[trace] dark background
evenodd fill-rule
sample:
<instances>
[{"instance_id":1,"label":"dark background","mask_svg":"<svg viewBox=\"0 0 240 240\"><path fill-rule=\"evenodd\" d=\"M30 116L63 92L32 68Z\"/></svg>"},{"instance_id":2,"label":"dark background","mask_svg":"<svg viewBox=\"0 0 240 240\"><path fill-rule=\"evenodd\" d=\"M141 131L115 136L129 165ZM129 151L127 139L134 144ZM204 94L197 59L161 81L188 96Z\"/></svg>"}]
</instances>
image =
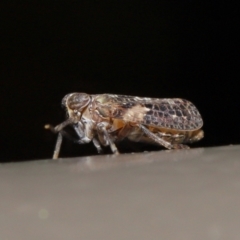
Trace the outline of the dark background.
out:
<instances>
[{"instance_id":1,"label":"dark background","mask_svg":"<svg viewBox=\"0 0 240 240\"><path fill-rule=\"evenodd\" d=\"M239 12L237 7L230 5L226 0L213 3L206 1L199 3L192 1L89 1L51 1L47 3L30 1L22 3L9 2L0 6L1 25L0 52L1 65L0 69L1 93L1 133L0 157L2 161L39 159L51 157L57 136L43 129L45 123L58 124L64 120L65 114L60 104L63 96L69 92L104 93L112 93L154 97L177 97L189 99L198 107L204 120L205 139L193 146L207 147L240 143L239 71L239 42L237 38L239 31ZM64 140L61 156L76 156L97 154L92 144L80 146ZM138 143L132 148L140 151L150 149ZM120 146L122 152L130 150L129 144Z\"/></svg>"}]
</instances>

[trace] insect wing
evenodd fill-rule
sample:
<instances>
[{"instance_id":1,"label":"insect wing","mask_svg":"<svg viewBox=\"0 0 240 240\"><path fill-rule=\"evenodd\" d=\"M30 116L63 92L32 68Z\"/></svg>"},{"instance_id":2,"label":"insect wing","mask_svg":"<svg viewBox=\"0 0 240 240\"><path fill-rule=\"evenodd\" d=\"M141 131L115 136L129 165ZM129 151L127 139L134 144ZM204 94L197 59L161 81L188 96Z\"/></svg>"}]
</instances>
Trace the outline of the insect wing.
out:
<instances>
[{"instance_id":1,"label":"insect wing","mask_svg":"<svg viewBox=\"0 0 240 240\"><path fill-rule=\"evenodd\" d=\"M97 96L95 100L97 104L97 108L100 114L104 117L109 117L122 120L127 122L138 123L154 127L161 128L165 128L190 131L198 129L202 127L203 121L199 112L195 106L190 102L186 100L177 98L171 99L165 99L149 98L129 96L121 95L103 94Z\"/></svg>"},{"instance_id":2,"label":"insect wing","mask_svg":"<svg viewBox=\"0 0 240 240\"><path fill-rule=\"evenodd\" d=\"M199 112L195 106L190 102L184 99L180 99L176 98L177 99L158 99L150 103L146 103L145 105L149 110L144 117L143 124L160 127L172 129L179 130L191 131L199 129L203 126L203 121L201 116Z\"/></svg>"}]
</instances>

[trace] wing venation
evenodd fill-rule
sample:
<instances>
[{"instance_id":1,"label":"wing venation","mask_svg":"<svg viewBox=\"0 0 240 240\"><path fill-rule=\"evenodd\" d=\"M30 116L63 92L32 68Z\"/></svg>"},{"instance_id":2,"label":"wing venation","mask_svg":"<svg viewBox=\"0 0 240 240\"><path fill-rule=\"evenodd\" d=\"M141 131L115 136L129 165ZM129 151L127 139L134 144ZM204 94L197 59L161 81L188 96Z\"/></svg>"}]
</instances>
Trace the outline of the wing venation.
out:
<instances>
[{"instance_id":1,"label":"wing venation","mask_svg":"<svg viewBox=\"0 0 240 240\"><path fill-rule=\"evenodd\" d=\"M113 118L120 119L131 122L135 122L150 126L156 127L173 129L180 130L193 130L201 128L203 124L202 118L199 112L195 106L190 102L184 99L176 98L171 99L163 98L164 99L150 98L138 97L121 95L103 94L96 98L96 100L98 103L98 108L103 112L107 114Z\"/></svg>"}]
</instances>

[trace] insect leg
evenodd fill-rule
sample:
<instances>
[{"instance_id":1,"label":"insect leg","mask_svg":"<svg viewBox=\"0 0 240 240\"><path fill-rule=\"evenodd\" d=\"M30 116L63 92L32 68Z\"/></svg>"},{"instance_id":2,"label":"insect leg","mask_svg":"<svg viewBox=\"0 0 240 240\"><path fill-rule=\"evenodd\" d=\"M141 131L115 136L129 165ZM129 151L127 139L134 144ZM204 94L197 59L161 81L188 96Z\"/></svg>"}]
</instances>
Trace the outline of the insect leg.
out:
<instances>
[{"instance_id":1,"label":"insect leg","mask_svg":"<svg viewBox=\"0 0 240 240\"><path fill-rule=\"evenodd\" d=\"M73 127L80 139L84 138L85 134L84 133L83 127L84 128L83 124L79 121L78 123L73 125Z\"/></svg>"},{"instance_id":2,"label":"insect leg","mask_svg":"<svg viewBox=\"0 0 240 240\"><path fill-rule=\"evenodd\" d=\"M153 133L144 126L140 124L138 125L147 136L156 142L168 149L172 149L173 147L174 146L170 143L164 140L160 137Z\"/></svg>"},{"instance_id":3,"label":"insect leg","mask_svg":"<svg viewBox=\"0 0 240 240\"><path fill-rule=\"evenodd\" d=\"M53 155L53 159L58 159L61 147L63 137L62 139L62 133L60 132L59 131L58 135L54 151Z\"/></svg>"},{"instance_id":4,"label":"insect leg","mask_svg":"<svg viewBox=\"0 0 240 240\"><path fill-rule=\"evenodd\" d=\"M80 144L85 143L89 141L87 137L87 140L86 137L83 128L84 130L84 126L83 125L79 120L78 124L73 126L73 127L75 130L80 139L74 142L76 142ZM93 138L93 143L96 148L98 153L101 153L102 151L101 145L100 144L97 138Z\"/></svg>"},{"instance_id":5,"label":"insect leg","mask_svg":"<svg viewBox=\"0 0 240 240\"><path fill-rule=\"evenodd\" d=\"M82 143L78 141L80 141L80 140L75 138L69 134L69 133L61 129L61 130L58 131L59 134L60 132L62 136L66 138L75 143ZM58 133L57 132L53 126L49 124L47 124L43 127L45 127L45 129L49 129L50 130L54 133Z\"/></svg>"},{"instance_id":6,"label":"insect leg","mask_svg":"<svg viewBox=\"0 0 240 240\"><path fill-rule=\"evenodd\" d=\"M55 127L51 126L52 125L47 124L43 127L45 127L45 129L49 129L53 132L56 133L58 133L57 141L55 147L53 157L53 159L57 159L59 155L60 149L61 149L62 139L63 135L69 138L69 136L66 132L62 130L63 128L70 124L72 124L72 120L70 118L65 121L61 123Z\"/></svg>"},{"instance_id":7,"label":"insect leg","mask_svg":"<svg viewBox=\"0 0 240 240\"><path fill-rule=\"evenodd\" d=\"M115 144L111 138L108 132L107 133L106 124L107 124L109 123L105 123L101 122L102 123L97 124L97 128L101 136L101 132L103 134L103 138L104 136L107 141L107 144L111 146L110 147L113 153L115 154L119 154L118 150Z\"/></svg>"},{"instance_id":8,"label":"insect leg","mask_svg":"<svg viewBox=\"0 0 240 240\"><path fill-rule=\"evenodd\" d=\"M102 149L100 143L97 138L93 138L93 143L96 148L98 153L102 153Z\"/></svg>"},{"instance_id":9,"label":"insect leg","mask_svg":"<svg viewBox=\"0 0 240 240\"><path fill-rule=\"evenodd\" d=\"M63 135L67 137L68 138L70 137L69 134L68 135L65 131L61 130L58 133L58 135L56 143L54 150L53 157L53 159L57 159L58 158L61 147L63 136ZM55 128L51 125L47 124L46 126L45 124L45 129L48 129L55 133L56 133L56 132Z\"/></svg>"},{"instance_id":10,"label":"insect leg","mask_svg":"<svg viewBox=\"0 0 240 240\"><path fill-rule=\"evenodd\" d=\"M70 134L63 130L60 130L59 133L61 133L62 136L70 140L71 141L76 142L79 140L77 139L76 139L70 135ZM48 124L47 124L44 126L46 130L47 129L51 130L53 133L57 133L55 129L52 125Z\"/></svg>"},{"instance_id":11,"label":"insect leg","mask_svg":"<svg viewBox=\"0 0 240 240\"><path fill-rule=\"evenodd\" d=\"M188 149L190 148L186 145L180 144L172 144L165 140L160 137L162 136L158 136L150 131L144 126L140 124L139 125L139 126L148 137L152 139L156 142L165 147L168 149Z\"/></svg>"},{"instance_id":12,"label":"insect leg","mask_svg":"<svg viewBox=\"0 0 240 240\"><path fill-rule=\"evenodd\" d=\"M49 129L50 130L54 133L57 133L58 132L58 135L56 143L54 150L53 159L57 159L59 155L61 147L63 136L70 140L71 141L76 142L74 143L79 143L79 141L80 140L76 139L70 135L65 131L62 129L61 129L63 124L60 124L55 127L55 128L51 125L49 124L44 125L45 129ZM58 130L58 131L56 131L56 127L57 127L60 126Z\"/></svg>"},{"instance_id":13,"label":"insect leg","mask_svg":"<svg viewBox=\"0 0 240 240\"><path fill-rule=\"evenodd\" d=\"M55 132L60 132L62 129L68 125L69 125L73 123L72 120L73 119L68 118L67 120L54 127L54 132L57 133ZM48 125L45 125L45 129L46 127Z\"/></svg>"}]
</instances>

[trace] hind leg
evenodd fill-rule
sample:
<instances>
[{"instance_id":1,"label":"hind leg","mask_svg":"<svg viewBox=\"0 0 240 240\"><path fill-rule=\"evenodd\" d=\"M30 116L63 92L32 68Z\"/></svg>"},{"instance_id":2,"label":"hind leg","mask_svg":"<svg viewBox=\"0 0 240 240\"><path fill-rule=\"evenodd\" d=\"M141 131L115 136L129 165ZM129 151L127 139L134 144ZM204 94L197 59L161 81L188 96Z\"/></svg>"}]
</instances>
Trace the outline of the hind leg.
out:
<instances>
[{"instance_id":1,"label":"hind leg","mask_svg":"<svg viewBox=\"0 0 240 240\"><path fill-rule=\"evenodd\" d=\"M138 125L141 130L150 138L157 143L163 146L168 149L188 149L190 148L186 145L180 144L173 144L163 139L162 137L166 136L165 134L159 135L161 134L155 134L153 133L144 126L140 124Z\"/></svg>"}]
</instances>

